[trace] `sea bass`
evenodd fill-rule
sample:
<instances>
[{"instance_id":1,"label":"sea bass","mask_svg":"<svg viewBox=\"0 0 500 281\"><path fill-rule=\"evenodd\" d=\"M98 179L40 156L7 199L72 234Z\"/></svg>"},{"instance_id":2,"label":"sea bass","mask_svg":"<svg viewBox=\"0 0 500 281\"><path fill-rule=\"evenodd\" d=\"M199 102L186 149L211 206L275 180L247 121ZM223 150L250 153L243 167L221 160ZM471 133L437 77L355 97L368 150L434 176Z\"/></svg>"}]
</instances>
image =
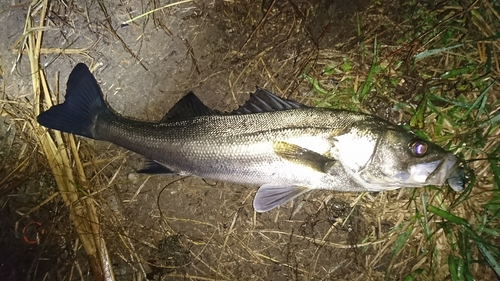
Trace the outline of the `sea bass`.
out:
<instances>
[{"instance_id":1,"label":"sea bass","mask_svg":"<svg viewBox=\"0 0 500 281\"><path fill-rule=\"evenodd\" d=\"M203 178L259 186L253 202L254 209L258 212L265 212L283 204L312 189L323 189L350 192L391 190L403 187L442 186L447 182L457 192L464 188L463 171L458 158L453 154L432 143L426 141L392 123L371 115L349 111L309 107L293 101L282 99L259 87L244 105L231 113L220 113L207 107L191 92L178 101L159 123L144 122L128 119L116 113L105 103L100 87L86 65L80 63L75 66L68 79L65 101L40 114L37 119L42 126L98 140L108 141L144 156L148 159L148 164L140 173L167 173L197 176Z\"/></svg>"}]
</instances>

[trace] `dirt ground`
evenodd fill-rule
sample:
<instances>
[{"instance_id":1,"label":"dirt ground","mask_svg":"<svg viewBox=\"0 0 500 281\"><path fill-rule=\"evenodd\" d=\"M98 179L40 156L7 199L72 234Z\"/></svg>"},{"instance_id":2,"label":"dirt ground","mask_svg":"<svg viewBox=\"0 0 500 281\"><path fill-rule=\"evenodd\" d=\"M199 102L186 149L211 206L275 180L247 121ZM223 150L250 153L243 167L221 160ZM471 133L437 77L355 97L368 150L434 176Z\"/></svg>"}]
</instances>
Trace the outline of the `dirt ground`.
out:
<instances>
[{"instance_id":1,"label":"dirt ground","mask_svg":"<svg viewBox=\"0 0 500 281\"><path fill-rule=\"evenodd\" d=\"M129 23L125 21L168 3L164 1L50 1L50 27L44 33L40 62L45 69L51 91L59 90L62 100L68 75L76 63L83 62L90 66L104 93L106 100L114 110L128 117L150 121L158 121L180 97L192 90L207 106L223 111L236 109L258 85L280 95L309 104L311 87L300 75L311 70L321 50L330 49L346 53L359 43L357 16L362 15L361 27L367 31L388 28L388 15L397 14L398 2L389 2L381 6L365 0L349 1L308 0L245 1L199 0L163 9ZM86 171L101 219L101 227L117 280L377 280L387 276L391 280L401 279L400 273L413 266L412 253L408 252L406 261L398 261L399 271L386 272L392 261L390 256L378 256L382 246L376 243L366 246L366 240L374 241L395 226L402 217L377 212L400 193L358 195L318 191L270 212L258 214L253 211L252 202L256 187L209 181L191 177L145 176L134 173L142 164L142 158L108 143L78 138ZM3 156L0 171L6 173L21 160L14 157L30 148L35 163L17 177L10 178L8 196L0 196L1 251L0 274L1 280L92 280L85 254L67 216L68 211L59 197L44 202L57 188L45 161L33 140L25 139L27 146L19 142L22 129L0 119L0 152ZM14 3L3 1L0 8L0 55L5 91L0 98L31 104L30 69L26 59L12 50L21 35L28 7L27 2ZM42 206L28 216L22 215L43 202ZM67 53L63 49L78 49L78 53Z\"/></svg>"}]
</instances>

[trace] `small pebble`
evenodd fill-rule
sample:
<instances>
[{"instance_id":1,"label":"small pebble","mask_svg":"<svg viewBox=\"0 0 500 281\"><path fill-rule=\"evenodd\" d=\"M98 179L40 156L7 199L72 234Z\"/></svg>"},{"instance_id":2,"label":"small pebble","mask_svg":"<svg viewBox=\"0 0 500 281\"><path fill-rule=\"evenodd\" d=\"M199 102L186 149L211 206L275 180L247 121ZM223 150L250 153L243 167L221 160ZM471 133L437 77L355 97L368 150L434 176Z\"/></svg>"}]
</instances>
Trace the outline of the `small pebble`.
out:
<instances>
[{"instance_id":1,"label":"small pebble","mask_svg":"<svg viewBox=\"0 0 500 281\"><path fill-rule=\"evenodd\" d=\"M136 181L138 179L137 175L134 173L129 173L127 178L129 179L127 180Z\"/></svg>"}]
</instances>

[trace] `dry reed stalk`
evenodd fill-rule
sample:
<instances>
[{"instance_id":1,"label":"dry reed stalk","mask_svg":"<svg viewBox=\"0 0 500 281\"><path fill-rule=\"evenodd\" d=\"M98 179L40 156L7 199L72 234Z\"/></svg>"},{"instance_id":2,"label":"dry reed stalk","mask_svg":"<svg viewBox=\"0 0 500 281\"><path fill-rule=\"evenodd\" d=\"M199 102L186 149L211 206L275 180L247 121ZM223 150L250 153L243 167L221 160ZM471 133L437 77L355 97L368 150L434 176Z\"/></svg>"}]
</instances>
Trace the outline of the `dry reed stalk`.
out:
<instances>
[{"instance_id":1,"label":"dry reed stalk","mask_svg":"<svg viewBox=\"0 0 500 281\"><path fill-rule=\"evenodd\" d=\"M79 236L81 242L87 254L91 270L95 280L115 280L104 239L100 235L100 225L95 205L91 197L80 197L77 186L88 186L81 162L75 145L74 136L68 136L69 144L64 140L60 132L54 131L52 135L32 118L31 124L43 152L47 159L65 204L70 210L70 218ZM30 62L34 104L33 113L36 117L40 112L40 108L44 101L48 106L52 106L52 101L44 72L40 68L39 64L44 25L48 7L48 0L40 2L34 1L29 6L22 37L18 42L23 42L18 45L19 53L26 51ZM39 26L34 26L32 19L38 12L39 16ZM72 164L76 166L76 171L72 169Z\"/></svg>"}]
</instances>

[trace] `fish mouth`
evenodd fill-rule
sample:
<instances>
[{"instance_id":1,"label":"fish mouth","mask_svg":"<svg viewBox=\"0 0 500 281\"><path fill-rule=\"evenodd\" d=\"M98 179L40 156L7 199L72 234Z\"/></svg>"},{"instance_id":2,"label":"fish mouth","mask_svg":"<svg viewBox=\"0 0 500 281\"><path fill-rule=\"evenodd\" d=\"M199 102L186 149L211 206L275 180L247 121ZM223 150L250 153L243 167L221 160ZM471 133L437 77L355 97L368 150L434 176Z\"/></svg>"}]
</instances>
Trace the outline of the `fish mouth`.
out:
<instances>
[{"instance_id":1,"label":"fish mouth","mask_svg":"<svg viewBox=\"0 0 500 281\"><path fill-rule=\"evenodd\" d=\"M463 191L465 183L464 178L464 172L460 165L458 158L453 154L449 153L439 164L434 171L427 177L426 182L427 184L442 185L447 181L450 186L454 191L459 192Z\"/></svg>"},{"instance_id":2,"label":"fish mouth","mask_svg":"<svg viewBox=\"0 0 500 281\"><path fill-rule=\"evenodd\" d=\"M426 183L424 185L431 185L442 186L447 181L449 185L454 191L459 192L463 191L465 184L465 178L463 169L460 165L459 159L453 154L449 153L442 160L416 165L411 168L412 177L418 182Z\"/></svg>"}]
</instances>

